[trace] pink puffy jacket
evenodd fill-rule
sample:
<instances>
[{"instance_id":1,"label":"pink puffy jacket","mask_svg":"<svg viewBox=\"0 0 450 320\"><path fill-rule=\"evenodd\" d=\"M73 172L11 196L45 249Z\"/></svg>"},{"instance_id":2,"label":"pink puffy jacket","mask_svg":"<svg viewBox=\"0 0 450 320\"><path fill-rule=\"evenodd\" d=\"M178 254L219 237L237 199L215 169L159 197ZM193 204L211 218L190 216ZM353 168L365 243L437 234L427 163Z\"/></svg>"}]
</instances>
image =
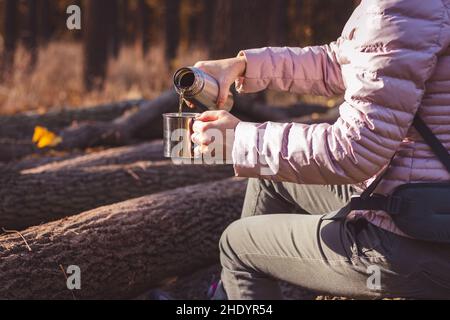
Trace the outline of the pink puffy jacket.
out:
<instances>
[{"instance_id":1,"label":"pink puffy jacket","mask_svg":"<svg viewBox=\"0 0 450 320\"><path fill-rule=\"evenodd\" d=\"M304 184L355 184L364 187L385 168L394 154L394 159L376 192L387 194L397 186L406 183L430 181L450 181L450 175L411 125L416 111L420 114L440 140L450 151L450 0L363 0L346 25L340 38L329 45L301 48L266 48L247 50L239 53L247 58L247 67L245 76L236 82L238 91L247 93L270 89L329 96L345 93L345 101L340 107L340 117L334 125L324 124L267 123L261 124L242 122L236 128L233 158L236 175L248 177L261 177ZM374 224L391 231L401 233L384 212L364 212L352 212L353 216L362 215Z\"/></svg>"}]
</instances>

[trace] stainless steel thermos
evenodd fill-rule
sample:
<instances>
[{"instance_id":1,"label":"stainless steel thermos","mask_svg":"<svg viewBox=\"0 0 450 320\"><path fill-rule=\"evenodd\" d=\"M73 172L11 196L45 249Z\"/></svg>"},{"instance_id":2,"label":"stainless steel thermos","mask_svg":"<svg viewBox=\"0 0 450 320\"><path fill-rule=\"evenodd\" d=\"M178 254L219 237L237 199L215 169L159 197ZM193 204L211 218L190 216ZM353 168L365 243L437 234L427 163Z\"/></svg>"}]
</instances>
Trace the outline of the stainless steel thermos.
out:
<instances>
[{"instance_id":1,"label":"stainless steel thermos","mask_svg":"<svg viewBox=\"0 0 450 320\"><path fill-rule=\"evenodd\" d=\"M177 92L184 95L184 98L190 102L200 104L208 109L213 110L217 109L216 103L219 92L219 86L216 79L199 69L194 67L185 67L176 71L173 78L174 85ZM233 96L230 91L230 93L223 109L230 111L232 108L234 103Z\"/></svg>"}]
</instances>

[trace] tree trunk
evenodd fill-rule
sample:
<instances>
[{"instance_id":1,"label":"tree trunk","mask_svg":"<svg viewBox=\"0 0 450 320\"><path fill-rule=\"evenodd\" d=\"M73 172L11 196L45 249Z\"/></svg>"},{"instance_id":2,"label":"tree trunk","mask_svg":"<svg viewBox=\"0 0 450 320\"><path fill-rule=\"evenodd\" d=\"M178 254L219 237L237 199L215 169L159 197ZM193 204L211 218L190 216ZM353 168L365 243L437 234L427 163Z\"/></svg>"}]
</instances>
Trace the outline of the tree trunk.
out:
<instances>
[{"instance_id":1,"label":"tree trunk","mask_svg":"<svg viewBox=\"0 0 450 320\"><path fill-rule=\"evenodd\" d=\"M38 0L39 19L39 25L38 29L39 35L39 40L41 44L46 45L49 41L51 37L52 32L50 23L51 9L50 0Z\"/></svg>"},{"instance_id":2,"label":"tree trunk","mask_svg":"<svg viewBox=\"0 0 450 320\"><path fill-rule=\"evenodd\" d=\"M106 75L108 58L108 50L110 37L108 33L110 28L110 17L111 13L110 4L110 0L96 0L94 1L86 1L85 18L85 32L83 33L84 39L84 81L86 89L89 90L102 89Z\"/></svg>"},{"instance_id":3,"label":"tree trunk","mask_svg":"<svg viewBox=\"0 0 450 320\"><path fill-rule=\"evenodd\" d=\"M288 34L288 10L289 0L272 0L270 3L270 13L268 13L269 23L269 46L287 46Z\"/></svg>"},{"instance_id":4,"label":"tree trunk","mask_svg":"<svg viewBox=\"0 0 450 320\"><path fill-rule=\"evenodd\" d=\"M148 160L152 153L152 147L144 145L123 150L101 152L97 155L81 157L48 164L29 169L17 170L13 165L2 168L2 175L0 179L0 198L2 202L0 206L0 226L19 229L68 216L101 206L182 186L221 179L233 176L233 169L229 166L215 166L190 164L177 166L169 160L155 162Z\"/></svg>"},{"instance_id":5,"label":"tree trunk","mask_svg":"<svg viewBox=\"0 0 450 320\"><path fill-rule=\"evenodd\" d=\"M30 228L24 231L20 235L14 232L0 236L0 299L73 299L72 293L78 299L132 298L169 277L180 274L188 274L200 268L218 261L218 241L221 234L228 224L239 217L245 191L245 180L232 179L212 183L185 187L100 208L55 222ZM70 264L79 266L81 273L81 290L71 291L67 289L64 271Z\"/></svg>"},{"instance_id":6,"label":"tree trunk","mask_svg":"<svg viewBox=\"0 0 450 320\"><path fill-rule=\"evenodd\" d=\"M150 48L151 39L150 30L150 26L151 12L150 7L146 0L139 0L139 15L141 43L142 53L144 57L146 56Z\"/></svg>"},{"instance_id":7,"label":"tree trunk","mask_svg":"<svg viewBox=\"0 0 450 320\"><path fill-rule=\"evenodd\" d=\"M5 0L4 23L4 49L2 65L2 76L7 77L11 71L14 64L14 56L17 43L18 29L17 31L18 23L17 25L18 9L18 0Z\"/></svg>"},{"instance_id":8,"label":"tree trunk","mask_svg":"<svg viewBox=\"0 0 450 320\"><path fill-rule=\"evenodd\" d=\"M176 57L180 39L180 0L166 0L165 3L166 4L165 11L165 29L166 37L165 56L169 62Z\"/></svg>"},{"instance_id":9,"label":"tree trunk","mask_svg":"<svg viewBox=\"0 0 450 320\"><path fill-rule=\"evenodd\" d=\"M110 55L115 59L117 59L119 55L121 47L121 27L122 23L121 18L121 10L120 12L121 7L119 1L120 0L112 0L110 6L111 14L110 21L111 19L110 28Z\"/></svg>"},{"instance_id":10,"label":"tree trunk","mask_svg":"<svg viewBox=\"0 0 450 320\"><path fill-rule=\"evenodd\" d=\"M27 21L25 33L24 38L25 47L26 47L30 55L29 67L29 71L33 71L37 62L38 54L38 46L37 37L38 23L37 0L28 0L27 3L28 4L27 11Z\"/></svg>"},{"instance_id":11,"label":"tree trunk","mask_svg":"<svg viewBox=\"0 0 450 320\"><path fill-rule=\"evenodd\" d=\"M350 16L354 8L354 4L353 1L330 0L314 0L312 5L313 7L312 12L313 16L311 20L312 21L313 41L315 45L321 45L334 41L339 37L346 22Z\"/></svg>"},{"instance_id":12,"label":"tree trunk","mask_svg":"<svg viewBox=\"0 0 450 320\"><path fill-rule=\"evenodd\" d=\"M212 39L213 29L215 16L214 16L217 4L217 0L203 0L203 11L201 15L202 17L201 27L202 29L200 33L200 44L208 47L209 49Z\"/></svg>"},{"instance_id":13,"label":"tree trunk","mask_svg":"<svg viewBox=\"0 0 450 320\"><path fill-rule=\"evenodd\" d=\"M218 4L216 8L214 32L214 41L212 44L211 53L214 58L227 58L235 56L240 50L267 46L269 42L269 24L267 22L271 14L268 9L271 5L272 0L218 0ZM251 14L251 18L243 18L241 16Z\"/></svg>"}]
</instances>

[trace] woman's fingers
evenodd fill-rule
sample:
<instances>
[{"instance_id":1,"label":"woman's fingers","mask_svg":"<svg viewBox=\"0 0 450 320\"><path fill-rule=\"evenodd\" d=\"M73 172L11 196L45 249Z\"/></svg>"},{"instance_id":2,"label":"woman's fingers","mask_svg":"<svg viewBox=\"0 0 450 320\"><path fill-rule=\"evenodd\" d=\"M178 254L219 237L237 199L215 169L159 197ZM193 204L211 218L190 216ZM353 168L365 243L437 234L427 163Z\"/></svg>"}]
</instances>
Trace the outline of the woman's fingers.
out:
<instances>
[{"instance_id":1,"label":"woman's fingers","mask_svg":"<svg viewBox=\"0 0 450 320\"><path fill-rule=\"evenodd\" d=\"M216 103L218 108L221 109L224 107L229 95L230 89L231 84L226 81L220 81L219 84L219 93L218 98Z\"/></svg>"},{"instance_id":2,"label":"woman's fingers","mask_svg":"<svg viewBox=\"0 0 450 320\"><path fill-rule=\"evenodd\" d=\"M217 134L217 123L216 121L220 118L224 111L206 111L198 116L194 122L193 127L193 134L191 140L195 143L199 145L204 145L206 146L213 142L215 139L214 135Z\"/></svg>"},{"instance_id":3,"label":"woman's fingers","mask_svg":"<svg viewBox=\"0 0 450 320\"><path fill-rule=\"evenodd\" d=\"M201 134L199 133L194 133L191 138L192 142L198 145L202 145L207 146L213 142L215 137L207 132L206 132Z\"/></svg>"},{"instance_id":4,"label":"woman's fingers","mask_svg":"<svg viewBox=\"0 0 450 320\"><path fill-rule=\"evenodd\" d=\"M194 122L194 126L195 126L195 122L209 122L218 120L222 114L222 111L218 110L211 110L209 111L203 112L203 113L199 115L196 119L197 121Z\"/></svg>"},{"instance_id":5,"label":"woman's fingers","mask_svg":"<svg viewBox=\"0 0 450 320\"><path fill-rule=\"evenodd\" d=\"M193 109L195 108L195 106L192 102L185 100L185 102L188 107L188 108Z\"/></svg>"}]
</instances>

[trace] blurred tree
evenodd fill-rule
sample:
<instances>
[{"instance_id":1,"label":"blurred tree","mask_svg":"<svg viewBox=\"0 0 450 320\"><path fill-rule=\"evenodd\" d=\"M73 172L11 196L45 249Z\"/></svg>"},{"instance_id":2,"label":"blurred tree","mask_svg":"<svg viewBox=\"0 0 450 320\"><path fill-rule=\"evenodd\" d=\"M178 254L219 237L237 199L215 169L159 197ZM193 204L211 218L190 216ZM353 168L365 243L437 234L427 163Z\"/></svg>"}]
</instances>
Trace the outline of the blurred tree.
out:
<instances>
[{"instance_id":1,"label":"blurred tree","mask_svg":"<svg viewBox=\"0 0 450 320\"><path fill-rule=\"evenodd\" d=\"M168 61L170 61L176 57L178 47L180 39L180 0L165 0L165 42L165 55Z\"/></svg>"},{"instance_id":2,"label":"blurred tree","mask_svg":"<svg viewBox=\"0 0 450 320\"><path fill-rule=\"evenodd\" d=\"M110 41L110 35L109 35L112 12L110 4L111 0L91 0L85 2L84 19L85 17L84 47L84 83L87 90L102 89L106 75L107 64L108 60L108 50Z\"/></svg>"},{"instance_id":3,"label":"blurred tree","mask_svg":"<svg viewBox=\"0 0 450 320\"><path fill-rule=\"evenodd\" d=\"M313 0L313 7L311 11L313 15L312 22L313 44L321 44L328 43L335 40L339 37L346 22L350 16L354 8L354 1L330 0Z\"/></svg>"},{"instance_id":4,"label":"blurred tree","mask_svg":"<svg viewBox=\"0 0 450 320\"><path fill-rule=\"evenodd\" d=\"M121 42L121 28L122 22L120 16L121 11L121 7L120 0L110 0L111 13L110 20L111 20L110 27L110 46L109 51L111 56L116 59L118 58L120 52Z\"/></svg>"},{"instance_id":5,"label":"blurred tree","mask_svg":"<svg viewBox=\"0 0 450 320\"><path fill-rule=\"evenodd\" d=\"M274 46L283 46L287 45L288 35L288 12L289 0L271 0L270 4L268 16L269 20L269 45Z\"/></svg>"},{"instance_id":6,"label":"blurred tree","mask_svg":"<svg viewBox=\"0 0 450 320\"><path fill-rule=\"evenodd\" d=\"M2 76L4 76L11 71L14 63L14 56L17 43L18 30L17 29L18 21L17 23L18 13L18 1L14 0L5 0L4 15L3 14L4 32L3 36L4 40L4 49L2 61Z\"/></svg>"},{"instance_id":7,"label":"blurred tree","mask_svg":"<svg viewBox=\"0 0 450 320\"><path fill-rule=\"evenodd\" d=\"M203 0L203 4L202 21L201 25L202 31L200 34L202 38L201 37L201 41L204 45L208 44L212 41L212 37L214 21L214 13L216 12L217 0Z\"/></svg>"},{"instance_id":8,"label":"blurred tree","mask_svg":"<svg viewBox=\"0 0 450 320\"><path fill-rule=\"evenodd\" d=\"M30 71L34 69L37 61L38 50L37 46L38 46L37 36L38 26L38 13L37 0L27 0L27 10L26 29L24 33L24 43L30 55L30 59L29 66Z\"/></svg>"},{"instance_id":9,"label":"blurred tree","mask_svg":"<svg viewBox=\"0 0 450 320\"><path fill-rule=\"evenodd\" d=\"M185 0L184 5L188 7L189 10L181 11L181 28L186 28L187 37L186 38L188 47L191 48L203 44L203 36L202 23L204 15L203 6L203 1L193 0ZM187 18L187 23L183 24L183 18ZM183 17L184 14L187 17Z\"/></svg>"},{"instance_id":10,"label":"blurred tree","mask_svg":"<svg viewBox=\"0 0 450 320\"><path fill-rule=\"evenodd\" d=\"M142 51L144 58L147 54L150 47L151 41L150 27L151 15L151 10L149 4L146 0L139 0L139 16L140 32Z\"/></svg>"},{"instance_id":11,"label":"blurred tree","mask_svg":"<svg viewBox=\"0 0 450 320\"><path fill-rule=\"evenodd\" d=\"M242 49L265 46L269 44L269 33L270 23L266 23L270 20L271 14L270 10L272 0L218 0L214 16L215 18L213 36L214 40L211 44L211 55L215 58L221 58L234 56Z\"/></svg>"},{"instance_id":12,"label":"blurred tree","mask_svg":"<svg viewBox=\"0 0 450 320\"><path fill-rule=\"evenodd\" d=\"M46 45L50 39L51 35L50 14L50 0L38 0L38 14L39 18L38 20L39 28L38 26L39 38L39 42L44 45Z\"/></svg>"}]
</instances>

